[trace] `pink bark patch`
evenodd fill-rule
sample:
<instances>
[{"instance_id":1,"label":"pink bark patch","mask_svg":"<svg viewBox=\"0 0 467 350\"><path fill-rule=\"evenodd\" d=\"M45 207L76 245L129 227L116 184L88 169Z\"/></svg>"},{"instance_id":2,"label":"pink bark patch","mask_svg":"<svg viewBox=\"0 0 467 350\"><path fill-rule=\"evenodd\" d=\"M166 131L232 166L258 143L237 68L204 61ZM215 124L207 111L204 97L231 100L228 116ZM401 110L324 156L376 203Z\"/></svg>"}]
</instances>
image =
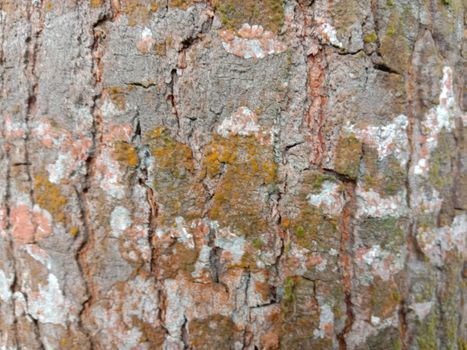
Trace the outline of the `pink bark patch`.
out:
<instances>
[{"instance_id":1,"label":"pink bark patch","mask_svg":"<svg viewBox=\"0 0 467 350\"><path fill-rule=\"evenodd\" d=\"M10 212L10 220L12 227L12 233L13 237L17 243L22 244L31 243L49 236L53 233L50 219L44 210L37 208L31 210L26 204L21 204L12 208Z\"/></svg>"}]
</instances>

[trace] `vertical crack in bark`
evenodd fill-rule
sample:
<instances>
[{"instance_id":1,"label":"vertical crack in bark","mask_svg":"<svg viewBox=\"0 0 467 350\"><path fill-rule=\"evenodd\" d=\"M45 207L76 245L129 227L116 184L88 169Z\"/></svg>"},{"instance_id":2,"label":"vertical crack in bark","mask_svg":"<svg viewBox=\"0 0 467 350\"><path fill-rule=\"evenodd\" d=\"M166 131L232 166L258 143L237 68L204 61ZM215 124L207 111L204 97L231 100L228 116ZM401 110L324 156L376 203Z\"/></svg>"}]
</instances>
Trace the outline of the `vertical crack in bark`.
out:
<instances>
[{"instance_id":1,"label":"vertical crack in bark","mask_svg":"<svg viewBox=\"0 0 467 350\"><path fill-rule=\"evenodd\" d=\"M339 350L347 350L346 335L351 331L354 320L354 314L352 300L352 279L353 275L351 250L353 243L353 225L352 221L356 205L356 198L355 193L356 183L353 181L347 181L345 184L345 191L346 203L343 209L342 217L340 223L341 238L340 251L340 263L342 271L342 281L344 289L344 296L346 307L346 319L344 329L338 334L336 336L339 346Z\"/></svg>"},{"instance_id":2,"label":"vertical crack in bark","mask_svg":"<svg viewBox=\"0 0 467 350\"><path fill-rule=\"evenodd\" d=\"M177 75L177 68L176 70L175 68L171 70L171 79L168 85L168 95L166 96L166 100L168 101L170 105L171 111L176 120L177 126L177 133L179 136L180 132L180 118L178 109L174 89L175 91L175 85L178 78Z\"/></svg>"},{"instance_id":3,"label":"vertical crack in bark","mask_svg":"<svg viewBox=\"0 0 467 350\"><path fill-rule=\"evenodd\" d=\"M93 116L92 131L92 148L86 160L86 172L84 182L83 191L76 190L83 219L83 223L85 230L85 236L77 252L77 261L85 283L88 296L87 300L83 303L83 307L79 315L79 321L90 342L91 349L95 348L91 334L88 333L84 324L84 320L96 296L92 280L93 270L93 266L88 264L86 260L87 256L94 246L96 240L92 223L90 190L93 185L91 180L95 173L96 169L95 163L101 147L103 136L103 119L99 109L99 105L102 95L102 88L101 86L102 74L100 44L102 39L102 33L99 28L112 18L107 13L103 13L99 18L92 26L92 34L94 40L90 49L93 61L92 70L96 92L93 98L93 104L91 108L91 115Z\"/></svg>"}]
</instances>

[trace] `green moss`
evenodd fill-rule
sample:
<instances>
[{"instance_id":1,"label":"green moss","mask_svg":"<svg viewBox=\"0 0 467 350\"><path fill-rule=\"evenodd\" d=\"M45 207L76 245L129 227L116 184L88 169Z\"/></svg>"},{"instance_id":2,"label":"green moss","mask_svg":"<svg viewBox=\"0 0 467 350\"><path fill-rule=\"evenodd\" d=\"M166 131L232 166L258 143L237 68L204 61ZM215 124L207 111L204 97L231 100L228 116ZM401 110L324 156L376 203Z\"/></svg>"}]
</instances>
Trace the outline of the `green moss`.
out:
<instances>
[{"instance_id":1,"label":"green moss","mask_svg":"<svg viewBox=\"0 0 467 350\"><path fill-rule=\"evenodd\" d=\"M265 0L261 1L247 0L215 0L214 4L216 12L219 16L223 25L229 29L239 29L244 23L259 24L265 28L275 33L279 32L284 22L284 7L283 0Z\"/></svg>"},{"instance_id":2,"label":"green moss","mask_svg":"<svg viewBox=\"0 0 467 350\"><path fill-rule=\"evenodd\" d=\"M264 243L261 238L257 237L255 237L252 242L253 247L258 250L262 250L260 249L262 248Z\"/></svg>"},{"instance_id":3,"label":"green moss","mask_svg":"<svg viewBox=\"0 0 467 350\"><path fill-rule=\"evenodd\" d=\"M451 5L451 0L441 0L441 3L445 5Z\"/></svg>"},{"instance_id":4,"label":"green moss","mask_svg":"<svg viewBox=\"0 0 467 350\"><path fill-rule=\"evenodd\" d=\"M450 169L452 168L451 159L451 155L455 153L455 143L453 137L443 130L438 137L438 146L431 154L428 160L429 165L428 178L431 184L440 192L444 192L452 187L454 180Z\"/></svg>"},{"instance_id":5,"label":"green moss","mask_svg":"<svg viewBox=\"0 0 467 350\"><path fill-rule=\"evenodd\" d=\"M438 349L437 337L437 333L436 333L438 325L436 314L433 310L423 321L417 321L418 325L418 334L416 338L416 341L419 347L419 350L434 350Z\"/></svg>"},{"instance_id":6,"label":"green moss","mask_svg":"<svg viewBox=\"0 0 467 350\"><path fill-rule=\"evenodd\" d=\"M305 237L305 228L302 226L300 225L296 227L295 231L297 238L302 239Z\"/></svg>"},{"instance_id":7,"label":"green moss","mask_svg":"<svg viewBox=\"0 0 467 350\"><path fill-rule=\"evenodd\" d=\"M387 0L386 2L386 6L389 7L393 7L394 5L394 1L392 0Z\"/></svg>"},{"instance_id":8,"label":"green moss","mask_svg":"<svg viewBox=\"0 0 467 350\"><path fill-rule=\"evenodd\" d=\"M377 41L378 37L376 33L374 32L372 33L367 35L363 37L364 42L368 44L368 43L372 43Z\"/></svg>"},{"instance_id":9,"label":"green moss","mask_svg":"<svg viewBox=\"0 0 467 350\"><path fill-rule=\"evenodd\" d=\"M362 145L360 141L353 135L346 137L341 137L338 141L335 152L335 170L339 173L347 176L353 179L357 178L359 171L360 160L362 153Z\"/></svg>"},{"instance_id":10,"label":"green moss","mask_svg":"<svg viewBox=\"0 0 467 350\"><path fill-rule=\"evenodd\" d=\"M37 175L34 179L34 200L37 205L46 210L53 216L54 220L58 222L65 223L66 219L65 211L65 207L68 203L68 199L62 194L60 187L53 183L49 181L46 175Z\"/></svg>"}]
</instances>

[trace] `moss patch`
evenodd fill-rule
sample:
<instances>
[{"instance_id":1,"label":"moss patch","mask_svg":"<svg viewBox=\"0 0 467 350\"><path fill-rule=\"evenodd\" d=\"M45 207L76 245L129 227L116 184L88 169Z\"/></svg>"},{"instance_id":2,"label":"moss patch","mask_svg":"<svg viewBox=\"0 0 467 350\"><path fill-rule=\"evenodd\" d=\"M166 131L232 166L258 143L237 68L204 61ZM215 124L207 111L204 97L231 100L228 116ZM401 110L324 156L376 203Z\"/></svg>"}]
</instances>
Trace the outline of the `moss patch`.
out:
<instances>
[{"instance_id":1,"label":"moss patch","mask_svg":"<svg viewBox=\"0 0 467 350\"><path fill-rule=\"evenodd\" d=\"M362 153L362 143L354 136L353 135L346 137L341 137L338 141L335 152L335 170L339 173L347 176L353 179L357 178L359 171L360 160Z\"/></svg>"}]
</instances>

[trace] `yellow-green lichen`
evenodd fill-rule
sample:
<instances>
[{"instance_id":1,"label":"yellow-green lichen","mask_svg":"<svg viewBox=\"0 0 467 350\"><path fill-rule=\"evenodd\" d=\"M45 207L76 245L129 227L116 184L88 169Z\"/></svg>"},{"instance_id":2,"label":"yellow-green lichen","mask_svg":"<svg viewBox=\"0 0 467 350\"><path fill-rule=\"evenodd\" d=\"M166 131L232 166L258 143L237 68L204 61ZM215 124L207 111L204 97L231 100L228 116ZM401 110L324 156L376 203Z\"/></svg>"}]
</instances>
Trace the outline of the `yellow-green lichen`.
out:
<instances>
[{"instance_id":1,"label":"yellow-green lichen","mask_svg":"<svg viewBox=\"0 0 467 350\"><path fill-rule=\"evenodd\" d=\"M69 200L63 195L59 186L53 183L51 183L45 175L37 175L34 179L34 200L37 205L42 208L48 211L53 217L55 221L63 223L66 221L65 208Z\"/></svg>"},{"instance_id":2,"label":"yellow-green lichen","mask_svg":"<svg viewBox=\"0 0 467 350\"><path fill-rule=\"evenodd\" d=\"M180 216L189 221L202 216L203 205L206 195L200 179L196 177L193 156L191 148L187 145L177 141L171 136L169 130L163 127L159 127L145 134L143 142L148 145L152 156L154 160L153 186L160 206L158 218L159 223L167 227L173 225L175 218Z\"/></svg>"},{"instance_id":3,"label":"yellow-green lichen","mask_svg":"<svg viewBox=\"0 0 467 350\"><path fill-rule=\"evenodd\" d=\"M283 0L265 0L261 1L247 0L215 0L214 4L216 12L219 16L223 25L229 29L239 29L244 23L259 24L265 28L275 33L279 32L284 22L284 7Z\"/></svg>"},{"instance_id":4,"label":"yellow-green lichen","mask_svg":"<svg viewBox=\"0 0 467 350\"><path fill-rule=\"evenodd\" d=\"M377 41L378 37L376 33L374 31L373 33L366 35L365 35L363 39L365 43L372 43Z\"/></svg>"},{"instance_id":5,"label":"yellow-green lichen","mask_svg":"<svg viewBox=\"0 0 467 350\"><path fill-rule=\"evenodd\" d=\"M76 237L77 236L79 232L79 228L75 226L74 226L70 228L70 234L72 237Z\"/></svg>"},{"instance_id":6,"label":"yellow-green lichen","mask_svg":"<svg viewBox=\"0 0 467 350\"><path fill-rule=\"evenodd\" d=\"M274 190L277 168L274 159L272 147L259 144L254 136L243 137L237 136L226 138L216 136L212 142L205 147L204 154L205 168L208 176L214 179L219 178L219 183L212 199L212 205L208 213L209 219L216 220L224 226L229 226L241 233L248 236L266 231L270 227L267 219L269 211L267 204L267 193ZM264 191L258 190L264 187Z\"/></svg>"},{"instance_id":7,"label":"yellow-green lichen","mask_svg":"<svg viewBox=\"0 0 467 350\"><path fill-rule=\"evenodd\" d=\"M437 333L438 323L436 314L433 310L425 319L421 321L417 321L418 329L418 334L416 338L416 341L419 347L419 350L438 350L438 341Z\"/></svg>"}]
</instances>

